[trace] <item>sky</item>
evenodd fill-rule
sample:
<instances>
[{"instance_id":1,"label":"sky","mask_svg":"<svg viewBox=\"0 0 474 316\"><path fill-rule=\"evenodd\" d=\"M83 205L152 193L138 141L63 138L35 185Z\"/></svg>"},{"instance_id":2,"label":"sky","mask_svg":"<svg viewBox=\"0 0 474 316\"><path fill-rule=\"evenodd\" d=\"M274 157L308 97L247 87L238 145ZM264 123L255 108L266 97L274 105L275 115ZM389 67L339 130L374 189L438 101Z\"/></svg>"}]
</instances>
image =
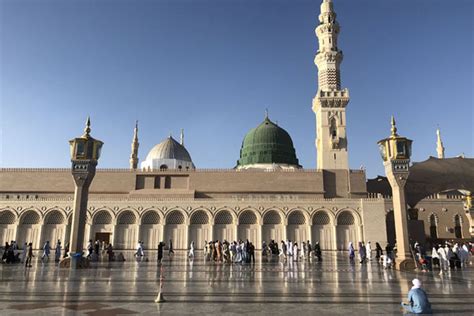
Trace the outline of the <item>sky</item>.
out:
<instances>
[{"instance_id":1,"label":"sky","mask_svg":"<svg viewBox=\"0 0 474 316\"><path fill-rule=\"evenodd\" d=\"M244 135L263 121L265 112L291 135L301 164L308 169L316 168L315 116L311 109L313 98L317 90L317 69L313 61L318 46L314 30L318 22L319 0L14 0L0 0L0 167L70 167L68 140L81 135L87 115L91 116L92 136L105 142L99 168L128 168L135 119L139 121L140 161L144 160L149 150L171 133L178 139L181 127L185 129L185 144L197 168L230 168L235 167ZM347 127L350 167L356 169L365 166L369 178L384 173L376 142L390 134L390 115L395 116L399 133L414 140L412 161L422 161L436 154L436 129L439 125L448 158L464 153L472 158L474 150L473 78L474 0L334 0L340 28L339 47L345 53L341 68L342 86L349 89L351 98L347 108Z\"/></svg>"}]
</instances>

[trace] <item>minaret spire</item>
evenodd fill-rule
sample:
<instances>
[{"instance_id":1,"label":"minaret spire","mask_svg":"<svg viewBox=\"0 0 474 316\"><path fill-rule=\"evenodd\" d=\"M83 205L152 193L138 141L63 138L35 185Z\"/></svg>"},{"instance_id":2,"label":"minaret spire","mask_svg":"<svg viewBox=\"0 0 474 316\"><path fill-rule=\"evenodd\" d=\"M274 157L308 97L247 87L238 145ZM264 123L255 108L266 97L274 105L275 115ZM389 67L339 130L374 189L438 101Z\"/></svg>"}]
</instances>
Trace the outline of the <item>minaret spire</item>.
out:
<instances>
[{"instance_id":1,"label":"minaret spire","mask_svg":"<svg viewBox=\"0 0 474 316\"><path fill-rule=\"evenodd\" d=\"M130 169L135 170L137 169L138 165L138 150L139 146L138 137L138 121L137 119L134 130L134 134L131 146L130 166Z\"/></svg>"},{"instance_id":2,"label":"minaret spire","mask_svg":"<svg viewBox=\"0 0 474 316\"><path fill-rule=\"evenodd\" d=\"M184 129L181 129L180 138L180 143L183 147L184 145Z\"/></svg>"},{"instance_id":3,"label":"minaret spire","mask_svg":"<svg viewBox=\"0 0 474 316\"><path fill-rule=\"evenodd\" d=\"M436 132L437 134L437 155L439 159L444 159L445 157L445 149L443 143L441 139L441 137L439 127Z\"/></svg>"},{"instance_id":4,"label":"minaret spire","mask_svg":"<svg viewBox=\"0 0 474 316\"><path fill-rule=\"evenodd\" d=\"M318 39L319 47L314 61L318 69L318 89L316 95L313 100L312 108L316 115L316 127L317 169L349 169L348 156L348 147L346 132L346 107L349 101L349 90L341 88L341 82L340 65L343 59L343 53L338 47L338 38L340 30L339 22L337 22L332 0L324 0L321 4L321 11L319 15L319 24L316 28L315 32Z\"/></svg>"}]
</instances>

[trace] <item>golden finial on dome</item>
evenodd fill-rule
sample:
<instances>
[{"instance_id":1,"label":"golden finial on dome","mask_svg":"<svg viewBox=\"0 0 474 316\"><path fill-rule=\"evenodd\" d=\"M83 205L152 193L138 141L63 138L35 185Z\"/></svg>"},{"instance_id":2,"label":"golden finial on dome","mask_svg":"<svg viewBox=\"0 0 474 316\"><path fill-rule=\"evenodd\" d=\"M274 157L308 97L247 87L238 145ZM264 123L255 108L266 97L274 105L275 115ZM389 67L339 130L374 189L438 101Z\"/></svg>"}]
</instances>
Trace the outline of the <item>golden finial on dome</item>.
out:
<instances>
[{"instance_id":1,"label":"golden finial on dome","mask_svg":"<svg viewBox=\"0 0 474 316\"><path fill-rule=\"evenodd\" d=\"M397 131L395 119L393 115L392 114L391 121L391 136L396 137L394 136L398 136Z\"/></svg>"},{"instance_id":2,"label":"golden finial on dome","mask_svg":"<svg viewBox=\"0 0 474 316\"><path fill-rule=\"evenodd\" d=\"M89 138L90 136L91 129L90 126L91 125L90 120L90 116L88 116L86 122L86 126L84 130L84 135L83 133L82 137Z\"/></svg>"}]
</instances>

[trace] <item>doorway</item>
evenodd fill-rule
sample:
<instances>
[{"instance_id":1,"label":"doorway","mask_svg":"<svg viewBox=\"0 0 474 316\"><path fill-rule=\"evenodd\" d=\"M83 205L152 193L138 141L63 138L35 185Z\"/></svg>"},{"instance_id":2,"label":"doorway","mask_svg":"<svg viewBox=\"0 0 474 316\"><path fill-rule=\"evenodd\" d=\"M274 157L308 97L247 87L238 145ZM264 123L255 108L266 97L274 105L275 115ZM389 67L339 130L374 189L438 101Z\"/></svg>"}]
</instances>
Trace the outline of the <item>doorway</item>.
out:
<instances>
[{"instance_id":1,"label":"doorway","mask_svg":"<svg viewBox=\"0 0 474 316\"><path fill-rule=\"evenodd\" d=\"M105 244L109 244L110 242L111 233L110 233L99 232L95 233L95 240L98 240L102 242L105 242Z\"/></svg>"}]
</instances>

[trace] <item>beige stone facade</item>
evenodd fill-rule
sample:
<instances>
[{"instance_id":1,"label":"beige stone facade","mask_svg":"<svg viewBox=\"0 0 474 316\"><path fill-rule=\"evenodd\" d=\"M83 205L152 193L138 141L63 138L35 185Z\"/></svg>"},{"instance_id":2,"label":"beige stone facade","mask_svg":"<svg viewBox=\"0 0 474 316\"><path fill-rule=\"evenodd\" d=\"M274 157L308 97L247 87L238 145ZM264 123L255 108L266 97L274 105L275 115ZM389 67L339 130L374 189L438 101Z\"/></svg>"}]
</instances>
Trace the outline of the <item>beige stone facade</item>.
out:
<instances>
[{"instance_id":1,"label":"beige stone facade","mask_svg":"<svg viewBox=\"0 0 474 316\"><path fill-rule=\"evenodd\" d=\"M145 172L125 170L99 170L91 187L85 239L109 240L117 249L133 249L138 240L143 240L147 248L156 248L159 241L173 240L176 249L186 249L192 240L199 248L204 246L204 242L215 239L228 240L249 239L260 248L262 241L283 240L320 242L322 248L327 250L346 249L349 241L377 241L383 244L387 241L386 216L391 209L391 199L366 193L364 171L324 171L310 170L288 171L261 171L213 170ZM1 169L0 176L0 242L16 240L20 243L32 241L38 249L47 240L53 243L59 239L67 242L69 238L73 200L73 182L69 169ZM422 211L418 211L418 218L425 220L425 232L429 232L426 219L433 213L437 218L440 238L455 238L454 233L450 233L454 216L459 213L463 238L469 235L468 221L462 210L463 205L461 198L442 197L420 201Z\"/></svg>"}]
</instances>

